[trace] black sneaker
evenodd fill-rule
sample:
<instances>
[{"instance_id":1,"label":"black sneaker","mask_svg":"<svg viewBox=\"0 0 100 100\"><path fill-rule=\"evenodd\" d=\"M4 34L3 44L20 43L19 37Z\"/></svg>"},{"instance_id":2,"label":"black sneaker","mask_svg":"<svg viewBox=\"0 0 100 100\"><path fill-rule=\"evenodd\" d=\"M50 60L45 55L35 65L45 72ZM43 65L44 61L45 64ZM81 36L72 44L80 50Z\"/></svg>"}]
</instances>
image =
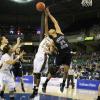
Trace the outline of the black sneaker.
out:
<instances>
[{"instance_id":1,"label":"black sneaker","mask_svg":"<svg viewBox=\"0 0 100 100\"><path fill-rule=\"evenodd\" d=\"M62 83L60 85L60 91L63 92L64 91L64 87L65 85L66 84Z\"/></svg>"},{"instance_id":2,"label":"black sneaker","mask_svg":"<svg viewBox=\"0 0 100 100\"><path fill-rule=\"evenodd\" d=\"M30 96L30 99L34 98L36 95L37 97L38 91L36 88Z\"/></svg>"},{"instance_id":3,"label":"black sneaker","mask_svg":"<svg viewBox=\"0 0 100 100\"><path fill-rule=\"evenodd\" d=\"M43 84L42 91L43 92L45 93L46 91L46 86L47 85Z\"/></svg>"}]
</instances>

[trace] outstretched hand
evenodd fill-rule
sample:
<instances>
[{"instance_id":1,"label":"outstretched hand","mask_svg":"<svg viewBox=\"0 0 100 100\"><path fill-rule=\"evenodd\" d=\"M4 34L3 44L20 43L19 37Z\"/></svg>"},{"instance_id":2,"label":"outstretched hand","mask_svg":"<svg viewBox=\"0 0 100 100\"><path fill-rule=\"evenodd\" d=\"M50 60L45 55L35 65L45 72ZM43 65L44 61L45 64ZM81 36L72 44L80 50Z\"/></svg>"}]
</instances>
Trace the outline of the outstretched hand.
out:
<instances>
[{"instance_id":1,"label":"outstretched hand","mask_svg":"<svg viewBox=\"0 0 100 100\"><path fill-rule=\"evenodd\" d=\"M27 54L23 51L22 51L19 56L20 58L25 54Z\"/></svg>"},{"instance_id":2,"label":"outstretched hand","mask_svg":"<svg viewBox=\"0 0 100 100\"><path fill-rule=\"evenodd\" d=\"M21 38L19 36L17 39L17 43L20 43L21 42Z\"/></svg>"},{"instance_id":3,"label":"outstretched hand","mask_svg":"<svg viewBox=\"0 0 100 100\"><path fill-rule=\"evenodd\" d=\"M49 8L47 6L46 10L45 10L48 15L50 14Z\"/></svg>"}]
</instances>

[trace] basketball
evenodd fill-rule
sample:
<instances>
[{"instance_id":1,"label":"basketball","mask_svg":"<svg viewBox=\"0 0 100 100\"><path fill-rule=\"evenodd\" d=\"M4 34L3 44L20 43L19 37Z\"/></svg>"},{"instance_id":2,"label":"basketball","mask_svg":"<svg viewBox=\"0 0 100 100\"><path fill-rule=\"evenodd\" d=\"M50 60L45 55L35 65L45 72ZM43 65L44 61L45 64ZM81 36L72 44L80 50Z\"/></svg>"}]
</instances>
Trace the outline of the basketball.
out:
<instances>
[{"instance_id":1,"label":"basketball","mask_svg":"<svg viewBox=\"0 0 100 100\"><path fill-rule=\"evenodd\" d=\"M45 8L45 3L41 2L38 2L36 5L36 9L39 11L43 11Z\"/></svg>"}]
</instances>

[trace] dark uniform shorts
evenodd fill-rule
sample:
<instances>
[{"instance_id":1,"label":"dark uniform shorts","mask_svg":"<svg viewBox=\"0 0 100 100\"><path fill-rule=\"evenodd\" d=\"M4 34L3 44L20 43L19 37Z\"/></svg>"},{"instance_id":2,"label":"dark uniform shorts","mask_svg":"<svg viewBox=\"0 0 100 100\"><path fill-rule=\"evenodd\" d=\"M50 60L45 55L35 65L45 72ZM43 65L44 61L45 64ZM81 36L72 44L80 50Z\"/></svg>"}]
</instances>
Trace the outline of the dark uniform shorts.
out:
<instances>
[{"instance_id":1,"label":"dark uniform shorts","mask_svg":"<svg viewBox=\"0 0 100 100\"><path fill-rule=\"evenodd\" d=\"M70 66L72 57L71 53L60 53L56 55L56 65L58 66L62 65L66 65Z\"/></svg>"},{"instance_id":2,"label":"dark uniform shorts","mask_svg":"<svg viewBox=\"0 0 100 100\"><path fill-rule=\"evenodd\" d=\"M15 77L22 77L23 75L23 71L22 66L18 67L20 66L17 66L12 69L12 70Z\"/></svg>"}]
</instances>

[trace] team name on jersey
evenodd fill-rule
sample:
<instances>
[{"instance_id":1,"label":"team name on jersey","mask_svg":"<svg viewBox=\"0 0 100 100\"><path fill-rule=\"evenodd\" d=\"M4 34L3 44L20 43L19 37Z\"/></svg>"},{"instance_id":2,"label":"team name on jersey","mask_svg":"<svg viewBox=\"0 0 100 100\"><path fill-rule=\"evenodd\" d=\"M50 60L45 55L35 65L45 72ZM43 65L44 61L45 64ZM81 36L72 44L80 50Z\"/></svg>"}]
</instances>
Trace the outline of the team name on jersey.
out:
<instances>
[{"instance_id":1,"label":"team name on jersey","mask_svg":"<svg viewBox=\"0 0 100 100\"><path fill-rule=\"evenodd\" d=\"M64 36L61 36L55 41L60 44L61 49L63 49L67 47L68 47L68 45L64 39Z\"/></svg>"}]
</instances>

